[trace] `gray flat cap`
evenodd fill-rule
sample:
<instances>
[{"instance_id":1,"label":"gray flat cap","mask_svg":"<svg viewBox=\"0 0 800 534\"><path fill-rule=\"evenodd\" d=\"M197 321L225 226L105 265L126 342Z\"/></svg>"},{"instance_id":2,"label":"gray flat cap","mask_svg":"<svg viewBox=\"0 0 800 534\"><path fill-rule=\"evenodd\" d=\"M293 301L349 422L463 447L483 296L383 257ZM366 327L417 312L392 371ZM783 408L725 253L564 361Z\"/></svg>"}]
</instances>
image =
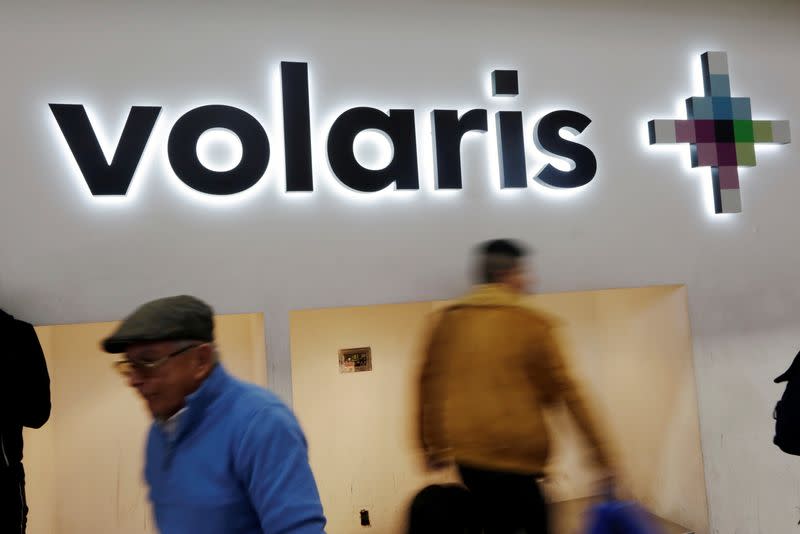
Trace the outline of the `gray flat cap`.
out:
<instances>
[{"instance_id":1,"label":"gray flat cap","mask_svg":"<svg viewBox=\"0 0 800 534\"><path fill-rule=\"evenodd\" d=\"M123 353L132 344L146 342L177 340L193 340L209 342L214 340L214 331L213 310L208 304L194 297L184 295L164 298L152 301L143 305L126 318L113 334L102 342L103 349L109 353Z\"/></svg>"}]
</instances>

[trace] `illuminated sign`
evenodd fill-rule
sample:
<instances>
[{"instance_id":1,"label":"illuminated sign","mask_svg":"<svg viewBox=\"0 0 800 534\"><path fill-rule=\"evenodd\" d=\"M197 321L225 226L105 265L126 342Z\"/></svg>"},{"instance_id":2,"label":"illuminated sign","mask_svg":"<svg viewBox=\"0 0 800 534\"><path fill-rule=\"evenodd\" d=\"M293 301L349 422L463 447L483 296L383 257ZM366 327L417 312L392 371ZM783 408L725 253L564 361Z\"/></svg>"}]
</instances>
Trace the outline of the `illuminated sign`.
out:
<instances>
[{"instance_id":1,"label":"illuminated sign","mask_svg":"<svg viewBox=\"0 0 800 534\"><path fill-rule=\"evenodd\" d=\"M650 144L675 143L690 143L692 167L711 167L712 172L715 213L736 213L741 211L741 201L738 166L756 166L755 143L769 143L786 144L790 142L789 121L752 120L750 98L732 97L731 92L727 56L726 52L707 52L701 55L705 97L688 97L686 104L688 120L652 120L648 123Z\"/></svg>"},{"instance_id":2,"label":"illuminated sign","mask_svg":"<svg viewBox=\"0 0 800 534\"><path fill-rule=\"evenodd\" d=\"M176 176L192 189L212 195L231 195L247 190L261 180L269 164L271 149L267 134L257 119L243 110L228 105L207 105L190 110L178 119L172 127L167 140L167 152L170 165ZM387 112L371 107L356 107L345 111L336 118L327 134L326 155L335 177L350 189L361 192L376 192L394 185L397 190L416 190L420 189L415 111L410 109L391 109ZM111 161L106 159L84 105L78 104L51 103L50 109L93 196L125 196L162 108L157 106L135 106L131 108ZM280 68L283 111L283 150L286 166L285 187L287 192L313 191L311 116L309 102L308 64L298 62L282 62ZM561 170L551 165L545 166L534 179L553 188L576 188L588 183L596 176L597 160L590 148L560 136L561 129L568 129L577 135L585 130L592 120L577 111L557 110L545 115L537 124L534 135L537 146L544 152L574 162L570 170ZM488 113L486 109L472 109L460 114L457 110L435 109L431 113L436 189L462 189L461 141L468 132L488 132ZM498 111L496 115L500 185L504 188L526 188L528 183L522 113L518 111ZM239 163L229 170L211 170L198 157L197 145L201 136L211 129L226 129L238 137L242 149ZM354 142L359 133L377 129L391 141L393 153L388 165L381 169L370 169L359 163L354 152ZM518 96L517 70L497 70L492 73L493 96Z\"/></svg>"}]
</instances>

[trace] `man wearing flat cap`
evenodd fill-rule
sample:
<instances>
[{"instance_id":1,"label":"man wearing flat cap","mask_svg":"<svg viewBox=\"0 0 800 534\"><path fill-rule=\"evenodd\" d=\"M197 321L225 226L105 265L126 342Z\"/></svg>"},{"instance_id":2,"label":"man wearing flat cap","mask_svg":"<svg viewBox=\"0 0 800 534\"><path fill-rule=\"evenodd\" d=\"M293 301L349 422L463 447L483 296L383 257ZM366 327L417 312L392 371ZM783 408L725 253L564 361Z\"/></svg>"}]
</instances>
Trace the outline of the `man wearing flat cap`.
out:
<instances>
[{"instance_id":1,"label":"man wearing flat cap","mask_svg":"<svg viewBox=\"0 0 800 534\"><path fill-rule=\"evenodd\" d=\"M145 475L157 525L162 534L319 534L324 532L325 520L318 492L308 460L306 440L293 414L277 397L259 387L241 382L229 375L220 363L214 340L213 311L207 304L191 296L176 296L149 302L132 313L102 345L106 352L125 355L114 365L144 400L154 419L147 441Z\"/></svg>"}]
</instances>

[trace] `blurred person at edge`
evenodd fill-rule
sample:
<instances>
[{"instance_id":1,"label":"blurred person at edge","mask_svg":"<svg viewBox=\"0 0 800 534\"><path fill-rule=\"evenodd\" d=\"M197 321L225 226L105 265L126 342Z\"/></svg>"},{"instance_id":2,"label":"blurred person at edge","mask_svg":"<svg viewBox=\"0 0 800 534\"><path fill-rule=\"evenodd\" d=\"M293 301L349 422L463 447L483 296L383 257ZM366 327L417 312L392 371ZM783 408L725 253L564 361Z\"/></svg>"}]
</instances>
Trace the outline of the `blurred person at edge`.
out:
<instances>
[{"instance_id":1,"label":"blurred person at edge","mask_svg":"<svg viewBox=\"0 0 800 534\"><path fill-rule=\"evenodd\" d=\"M25 534L28 510L25 489L25 475L22 462L23 456L23 427L40 428L49 420L51 409L50 381L45 357L33 326L17 319L0 310L0 334L3 340L3 346L0 350L0 444L0 534Z\"/></svg>"},{"instance_id":2,"label":"blurred person at edge","mask_svg":"<svg viewBox=\"0 0 800 534\"><path fill-rule=\"evenodd\" d=\"M276 396L257 386L241 382L227 373L220 361L214 338L213 311L207 304L189 295L159 299L143 305L129 316L102 345L106 352L126 354L115 366L144 400L154 419L147 439L145 475L158 529L163 534L324 534L325 520L316 484L309 464L306 439L293 414Z\"/></svg>"},{"instance_id":3,"label":"blurred person at edge","mask_svg":"<svg viewBox=\"0 0 800 534\"><path fill-rule=\"evenodd\" d=\"M478 283L468 295L440 312L427 341L419 385L419 428L421 445L429 468L436 469L455 463L465 485L474 495L486 534L545 534L550 531L547 505L538 483L544 476L550 443L543 413L547 407L560 403L566 406L591 445L594 459L605 472L603 484L610 484L613 478L610 453L587 402L567 364L554 332L557 320L524 305L522 298L533 284L533 277L526 265L527 252L523 245L510 240L494 240L478 246L477 261Z\"/></svg>"}]
</instances>

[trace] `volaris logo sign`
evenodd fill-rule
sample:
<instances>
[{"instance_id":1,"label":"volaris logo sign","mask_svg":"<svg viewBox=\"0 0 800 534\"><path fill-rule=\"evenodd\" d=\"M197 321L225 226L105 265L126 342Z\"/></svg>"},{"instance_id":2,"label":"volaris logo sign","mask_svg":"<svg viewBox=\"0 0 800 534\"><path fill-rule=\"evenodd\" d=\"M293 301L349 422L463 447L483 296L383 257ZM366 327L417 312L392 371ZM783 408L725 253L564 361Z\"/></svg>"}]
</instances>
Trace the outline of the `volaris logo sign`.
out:
<instances>
[{"instance_id":1,"label":"volaris logo sign","mask_svg":"<svg viewBox=\"0 0 800 534\"><path fill-rule=\"evenodd\" d=\"M750 98L732 97L726 52L707 52L701 55L705 97L688 97L686 104L688 120L653 120L648 123L650 144L673 143L690 143L692 167L711 167L712 172L715 213L736 213L741 211L741 201L738 166L756 166L755 143L771 143L786 144L790 142L789 121L752 120Z\"/></svg>"},{"instance_id":2,"label":"volaris logo sign","mask_svg":"<svg viewBox=\"0 0 800 534\"><path fill-rule=\"evenodd\" d=\"M230 195L245 191L262 179L270 160L271 150L267 134L257 119L243 110L228 105L208 105L189 110L174 123L167 139L167 151L170 166L178 178L191 188L210 195ZM359 192L376 192L392 186L399 190L416 190L420 189L415 111L410 109L391 109L386 112L372 107L355 107L342 112L329 128L325 154L336 178L346 187ZM132 106L110 164L105 156L84 106L80 104L51 103L50 108L93 196L125 196L161 110L158 106ZM298 62L281 62L281 78L286 192L307 192L315 190L312 159L320 148L312 146L308 64ZM568 129L579 135L592 121L578 111L556 110L542 116L533 135L541 151L574 163L569 171L548 164L533 178L553 188L575 188L589 183L596 174L596 159L590 148L560 136L561 129ZM462 189L461 140L470 132L485 133L489 130L487 109L473 109L460 114L456 109L433 109L431 115L436 189ZM528 185L522 111L500 111L495 114L500 181L503 188L524 188ZM237 136L242 146L242 157L233 169L218 171L207 168L198 157L197 148L200 137L211 129L226 129ZM388 165L381 169L365 168L353 153L356 135L367 130L379 130L390 140L394 152ZM519 94L517 70L497 70L492 73L493 97L515 97Z\"/></svg>"},{"instance_id":3,"label":"volaris logo sign","mask_svg":"<svg viewBox=\"0 0 800 534\"><path fill-rule=\"evenodd\" d=\"M281 62L280 69L285 187L286 192L311 192L316 188L312 160L326 157L335 178L344 186L357 192L370 193L393 187L398 190L420 189L415 110L357 107L345 110L333 121L323 143L312 144L308 64L301 62ZM741 212L738 166L755 166L755 145L759 143L790 143L789 121L752 120L750 98L732 97L726 53L707 52L701 56L705 96L686 99L687 120L653 120L648 123L650 144L690 143L692 167L711 166L716 214ZM263 179L272 155L269 138L260 121L240 108L220 104L196 107L177 119L166 140L169 165L179 179L194 190L211 195L231 195L245 191ZM110 162L106 158L83 104L50 103L50 109L93 197L126 196L161 111L161 106L132 106ZM554 189L572 189L588 184L596 175L597 161L591 148L560 135L566 129L578 137L592 121L579 111L561 109L548 112L538 122L532 136L539 151L572 163L567 171L548 164L532 178ZM465 134L489 132L487 109L468 110L434 109L430 111L435 185L436 189L462 189L461 144ZM498 169L501 188L526 188L528 180L523 112L513 110L495 112ZM238 137L242 156L233 168L218 171L206 167L198 154L198 143L204 132L223 128ZM383 169L366 168L355 155L354 144L359 133L372 130L382 132L392 145L392 156ZM518 73L513 70L492 71L492 97L514 98L519 95Z\"/></svg>"}]
</instances>

